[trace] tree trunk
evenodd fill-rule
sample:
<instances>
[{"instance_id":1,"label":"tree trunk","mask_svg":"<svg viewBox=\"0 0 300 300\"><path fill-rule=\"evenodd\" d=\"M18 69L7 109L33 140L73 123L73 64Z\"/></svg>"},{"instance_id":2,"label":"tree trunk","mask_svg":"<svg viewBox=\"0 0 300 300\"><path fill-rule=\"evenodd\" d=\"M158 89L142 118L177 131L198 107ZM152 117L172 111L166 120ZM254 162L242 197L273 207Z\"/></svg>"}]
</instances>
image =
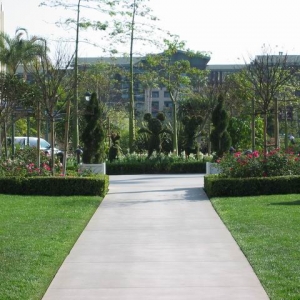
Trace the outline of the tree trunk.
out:
<instances>
[{"instance_id":1,"label":"tree trunk","mask_svg":"<svg viewBox=\"0 0 300 300\"><path fill-rule=\"evenodd\" d=\"M53 116L51 119L51 172L53 177L55 174L55 156L54 152L55 142L55 124Z\"/></svg>"},{"instance_id":2,"label":"tree trunk","mask_svg":"<svg viewBox=\"0 0 300 300\"><path fill-rule=\"evenodd\" d=\"M136 6L136 0L134 0L131 27L130 49L130 87L129 91L130 95L129 94L130 99L129 112L129 150L131 154L133 151L133 145L135 138L135 113L134 108L135 110L134 95L134 83L133 62L133 51L134 31L135 22Z\"/></svg>"},{"instance_id":3,"label":"tree trunk","mask_svg":"<svg viewBox=\"0 0 300 300\"><path fill-rule=\"evenodd\" d=\"M266 157L267 151L267 114L265 111L264 118L264 139L263 137L264 141L264 154Z\"/></svg>"},{"instance_id":4,"label":"tree trunk","mask_svg":"<svg viewBox=\"0 0 300 300\"><path fill-rule=\"evenodd\" d=\"M176 100L171 92L170 93L170 97L172 101L173 107L173 112L172 110L173 116L172 116L173 118L173 152L177 157L178 155L178 145L177 122L177 104Z\"/></svg>"}]
</instances>

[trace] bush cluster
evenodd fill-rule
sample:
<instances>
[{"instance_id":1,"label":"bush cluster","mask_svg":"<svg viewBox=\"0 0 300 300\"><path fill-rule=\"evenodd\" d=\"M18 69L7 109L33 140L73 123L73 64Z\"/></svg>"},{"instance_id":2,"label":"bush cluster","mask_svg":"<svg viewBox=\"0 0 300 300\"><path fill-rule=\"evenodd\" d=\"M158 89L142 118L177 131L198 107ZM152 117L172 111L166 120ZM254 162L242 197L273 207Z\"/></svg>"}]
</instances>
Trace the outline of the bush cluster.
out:
<instances>
[{"instance_id":1,"label":"bush cluster","mask_svg":"<svg viewBox=\"0 0 300 300\"><path fill-rule=\"evenodd\" d=\"M50 161L51 157L42 151L40 153L40 166L37 166L37 149L33 147L26 147L23 149L16 149L15 156L14 160L9 158L5 159L6 158L0 160L0 176L17 176L21 177L42 176L50 176L51 174ZM55 173L60 173L62 165L57 157L54 165L55 169Z\"/></svg>"},{"instance_id":2,"label":"bush cluster","mask_svg":"<svg viewBox=\"0 0 300 300\"><path fill-rule=\"evenodd\" d=\"M221 159L217 160L218 165L220 170L220 176L228 178L238 178L261 177L283 176L290 175L300 175L300 159L299 154L296 154L292 151L283 151L276 149L266 153L255 151L253 153L243 154L239 152L232 154L225 154Z\"/></svg>"},{"instance_id":3,"label":"bush cluster","mask_svg":"<svg viewBox=\"0 0 300 300\"><path fill-rule=\"evenodd\" d=\"M105 175L95 175L88 171L80 172L74 169L70 170L67 170L67 176L65 177L61 176L61 168L62 166L58 158L55 162L55 173L60 176L52 176L50 165L50 157L41 151L40 156L40 166L37 166L37 149L30 147L26 147L23 149L17 149L15 155L15 159L0 159L0 193L5 194L38 195L64 196L75 195L98 195L103 197L106 193L108 189L109 177Z\"/></svg>"},{"instance_id":4,"label":"bush cluster","mask_svg":"<svg viewBox=\"0 0 300 300\"><path fill-rule=\"evenodd\" d=\"M107 162L106 167L106 171L108 175L136 174L160 174L183 173L205 173L206 169L206 162L212 160L212 156L205 156L201 153L198 157L195 155L190 155L188 158L183 155L182 156L166 155L161 153L159 154L154 153L149 159L146 154L134 154L136 153L123 156L118 159L111 162Z\"/></svg>"}]
</instances>

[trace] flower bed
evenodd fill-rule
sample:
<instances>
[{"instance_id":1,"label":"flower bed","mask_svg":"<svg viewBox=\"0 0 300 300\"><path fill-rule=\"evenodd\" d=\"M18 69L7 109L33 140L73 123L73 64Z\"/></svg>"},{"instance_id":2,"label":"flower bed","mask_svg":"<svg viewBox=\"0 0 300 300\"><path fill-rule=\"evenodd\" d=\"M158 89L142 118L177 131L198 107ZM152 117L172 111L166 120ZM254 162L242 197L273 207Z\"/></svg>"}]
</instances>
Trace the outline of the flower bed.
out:
<instances>
[{"instance_id":1,"label":"flower bed","mask_svg":"<svg viewBox=\"0 0 300 300\"><path fill-rule=\"evenodd\" d=\"M266 153L255 151L252 153L243 154L239 152L231 154L224 155L221 159L217 161L220 171L220 176L228 178L238 178L261 177L286 176L289 175L300 175L300 161L299 154L292 151L283 151L276 149Z\"/></svg>"}]
</instances>

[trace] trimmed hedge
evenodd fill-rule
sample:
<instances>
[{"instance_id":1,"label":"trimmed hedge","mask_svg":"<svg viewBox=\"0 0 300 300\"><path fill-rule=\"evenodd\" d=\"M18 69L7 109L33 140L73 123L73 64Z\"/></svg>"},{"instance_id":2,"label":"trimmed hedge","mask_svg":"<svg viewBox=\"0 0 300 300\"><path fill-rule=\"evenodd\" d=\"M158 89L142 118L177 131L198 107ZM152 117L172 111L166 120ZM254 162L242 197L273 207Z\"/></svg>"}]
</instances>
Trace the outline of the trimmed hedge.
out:
<instances>
[{"instance_id":1,"label":"trimmed hedge","mask_svg":"<svg viewBox=\"0 0 300 300\"><path fill-rule=\"evenodd\" d=\"M25 177L4 177L0 178L0 194L35 195L60 196L82 195L91 196L99 196L104 197L108 190L109 180L109 176L105 175L100 175L93 177Z\"/></svg>"},{"instance_id":2,"label":"trimmed hedge","mask_svg":"<svg viewBox=\"0 0 300 300\"><path fill-rule=\"evenodd\" d=\"M238 178L223 178L216 175L208 175L204 177L204 189L208 197L221 197L244 196L269 195L276 194L294 194L300 193L300 176L291 176L269 177Z\"/></svg>"},{"instance_id":3,"label":"trimmed hedge","mask_svg":"<svg viewBox=\"0 0 300 300\"><path fill-rule=\"evenodd\" d=\"M154 163L150 161L146 161L142 162L135 161L137 162L123 163L115 162L111 163L107 162L106 165L106 173L109 175L125 175L148 174L168 174L189 173L206 173L206 162L201 161L175 162L172 163L168 162L158 162Z\"/></svg>"}]
</instances>

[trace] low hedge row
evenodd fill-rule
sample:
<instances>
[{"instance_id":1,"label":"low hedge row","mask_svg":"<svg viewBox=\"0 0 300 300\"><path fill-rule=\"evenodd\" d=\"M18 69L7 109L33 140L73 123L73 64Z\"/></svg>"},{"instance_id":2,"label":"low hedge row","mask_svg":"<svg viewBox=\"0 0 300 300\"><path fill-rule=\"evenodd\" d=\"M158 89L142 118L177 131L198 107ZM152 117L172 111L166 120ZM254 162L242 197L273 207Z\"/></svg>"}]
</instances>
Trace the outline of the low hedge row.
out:
<instances>
[{"instance_id":1,"label":"low hedge row","mask_svg":"<svg viewBox=\"0 0 300 300\"><path fill-rule=\"evenodd\" d=\"M63 196L81 195L92 196L99 196L104 197L108 190L109 180L109 176L105 175L100 175L93 177L20 177L6 177L0 178L0 194L36 195Z\"/></svg>"},{"instance_id":2,"label":"low hedge row","mask_svg":"<svg viewBox=\"0 0 300 300\"><path fill-rule=\"evenodd\" d=\"M145 161L143 162L133 162L127 163L129 162L123 163L115 162L111 163L107 162L106 165L106 173L109 175L125 175L146 174L166 174L189 173L206 173L206 163L202 161L176 162L171 163L167 162L154 163L150 161Z\"/></svg>"},{"instance_id":3,"label":"low hedge row","mask_svg":"<svg viewBox=\"0 0 300 300\"><path fill-rule=\"evenodd\" d=\"M275 177L243 178L223 178L216 175L208 175L204 177L204 189L209 198L214 197L249 196L264 195L281 194L285 194L300 193L300 176L285 176Z\"/></svg>"}]
</instances>

